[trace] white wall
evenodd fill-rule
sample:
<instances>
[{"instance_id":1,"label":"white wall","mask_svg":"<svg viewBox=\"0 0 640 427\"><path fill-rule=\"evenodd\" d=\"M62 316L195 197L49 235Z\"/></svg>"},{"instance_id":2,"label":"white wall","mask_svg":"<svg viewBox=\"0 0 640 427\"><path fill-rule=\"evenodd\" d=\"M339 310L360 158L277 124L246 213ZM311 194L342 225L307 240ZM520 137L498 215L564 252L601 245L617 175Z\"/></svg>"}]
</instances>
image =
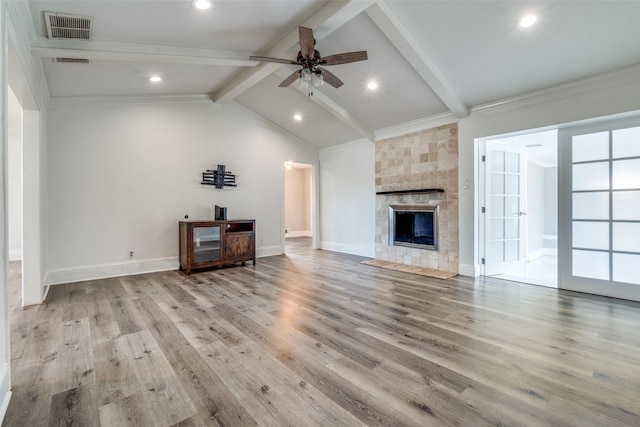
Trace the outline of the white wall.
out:
<instances>
[{"instance_id":1,"label":"white wall","mask_svg":"<svg viewBox=\"0 0 640 427\"><path fill-rule=\"evenodd\" d=\"M527 164L527 178L526 182L527 188L526 192L527 196L527 206L526 210L527 214L526 220L527 228L527 252L529 259L533 259L542 255L545 214L546 209L545 204L545 194L544 167L529 161Z\"/></svg>"},{"instance_id":2,"label":"white wall","mask_svg":"<svg viewBox=\"0 0 640 427\"><path fill-rule=\"evenodd\" d=\"M375 257L375 146L372 142L364 140L345 144L320 151L320 206L321 228L321 248L369 257Z\"/></svg>"},{"instance_id":3,"label":"white wall","mask_svg":"<svg viewBox=\"0 0 640 427\"><path fill-rule=\"evenodd\" d=\"M8 125L7 98L7 57L6 52L7 40L6 7L4 0L0 0L0 171L0 297L0 420L3 419L11 396L10 387L10 347L8 304L8 277L7 262L8 258L7 181L7 168L8 138L7 129Z\"/></svg>"},{"instance_id":4,"label":"white wall","mask_svg":"<svg viewBox=\"0 0 640 427\"><path fill-rule=\"evenodd\" d=\"M8 188L8 240L9 260L22 260L22 108L10 87L8 87L8 152L7 156Z\"/></svg>"},{"instance_id":5,"label":"white wall","mask_svg":"<svg viewBox=\"0 0 640 427\"><path fill-rule=\"evenodd\" d=\"M190 219L213 219L214 204L228 207L228 219L256 218L258 256L283 253L282 233L284 172L283 159L292 158L308 163L317 162L316 151L233 105L219 105L208 103L195 103L63 108L50 110L48 115L49 221L49 252L50 281L54 283L174 268L178 267L178 221L188 214ZM237 186L220 190L200 184L203 170L215 168L217 164L225 164L228 170L238 175ZM129 258L129 251L134 251L134 259Z\"/></svg>"},{"instance_id":6,"label":"white wall","mask_svg":"<svg viewBox=\"0 0 640 427\"><path fill-rule=\"evenodd\" d=\"M477 154L476 139L531 129L537 129L594 118L640 110L640 81L634 69L614 73L605 79L601 76L591 79L587 83L574 84L561 88L552 88L536 94L526 94L519 99L498 103L492 107L475 109L469 117L459 121L459 141L460 153L459 157L460 207L460 274L473 276L479 274L480 270L478 245L479 215L479 208L476 198L478 182ZM465 189L461 186L467 181L471 184L469 189Z\"/></svg>"}]
</instances>

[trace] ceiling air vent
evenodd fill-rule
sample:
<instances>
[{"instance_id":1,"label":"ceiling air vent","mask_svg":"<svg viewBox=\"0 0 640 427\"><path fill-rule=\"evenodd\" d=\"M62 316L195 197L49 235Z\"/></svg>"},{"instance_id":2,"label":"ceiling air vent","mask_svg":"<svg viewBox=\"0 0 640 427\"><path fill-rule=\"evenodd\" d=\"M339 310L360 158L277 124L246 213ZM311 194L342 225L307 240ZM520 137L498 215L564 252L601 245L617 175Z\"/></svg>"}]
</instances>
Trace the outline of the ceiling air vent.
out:
<instances>
[{"instance_id":1,"label":"ceiling air vent","mask_svg":"<svg viewBox=\"0 0 640 427\"><path fill-rule=\"evenodd\" d=\"M92 62L88 59L80 58L52 58L54 63L67 63L86 64L90 63Z\"/></svg>"},{"instance_id":2,"label":"ceiling air vent","mask_svg":"<svg viewBox=\"0 0 640 427\"><path fill-rule=\"evenodd\" d=\"M50 12L44 12L48 36L51 39L80 40L92 40L92 25L93 17Z\"/></svg>"}]
</instances>

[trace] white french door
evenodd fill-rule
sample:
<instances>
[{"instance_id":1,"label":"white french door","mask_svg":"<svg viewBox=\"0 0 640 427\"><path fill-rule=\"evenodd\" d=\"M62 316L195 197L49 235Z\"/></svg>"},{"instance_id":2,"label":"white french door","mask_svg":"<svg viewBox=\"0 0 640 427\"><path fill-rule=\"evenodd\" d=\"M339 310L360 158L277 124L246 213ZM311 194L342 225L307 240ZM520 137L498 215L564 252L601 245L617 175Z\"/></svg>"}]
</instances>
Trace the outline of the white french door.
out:
<instances>
[{"instance_id":1,"label":"white french door","mask_svg":"<svg viewBox=\"0 0 640 427\"><path fill-rule=\"evenodd\" d=\"M629 121L612 121L588 127L584 126L564 129L559 131L559 192L559 256L560 288L640 301L640 118Z\"/></svg>"},{"instance_id":2,"label":"white french door","mask_svg":"<svg viewBox=\"0 0 640 427\"><path fill-rule=\"evenodd\" d=\"M484 275L492 275L503 274L507 271L522 267L525 259L525 204L524 189L526 173L526 165L523 150L519 147L494 141L486 141L485 146L485 212L484 216L485 226Z\"/></svg>"}]
</instances>

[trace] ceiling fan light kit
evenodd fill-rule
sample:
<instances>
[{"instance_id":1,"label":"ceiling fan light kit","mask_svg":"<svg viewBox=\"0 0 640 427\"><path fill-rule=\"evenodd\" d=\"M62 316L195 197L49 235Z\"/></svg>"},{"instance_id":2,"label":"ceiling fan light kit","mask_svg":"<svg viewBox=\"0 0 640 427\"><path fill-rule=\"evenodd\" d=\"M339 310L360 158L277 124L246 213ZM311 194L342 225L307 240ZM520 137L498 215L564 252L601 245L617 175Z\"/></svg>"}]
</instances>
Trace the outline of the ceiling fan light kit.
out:
<instances>
[{"instance_id":1,"label":"ceiling fan light kit","mask_svg":"<svg viewBox=\"0 0 640 427\"><path fill-rule=\"evenodd\" d=\"M344 83L337 77L326 69L320 67L320 65L327 66L343 64L366 60L368 59L366 51L360 51L337 54L328 56L323 58L315 48L315 40L311 29L303 27L299 27L299 40L300 50L297 55L296 60L292 60L259 56L251 56L250 59L265 62L269 62L301 66L302 68L295 71L278 86L283 87L287 87L298 80L302 89L306 91L309 97L313 95L313 87L322 87L325 81L335 88L341 87Z\"/></svg>"},{"instance_id":2,"label":"ceiling fan light kit","mask_svg":"<svg viewBox=\"0 0 640 427\"><path fill-rule=\"evenodd\" d=\"M191 5L195 8L201 10L205 10L210 8L212 3L208 0L192 0Z\"/></svg>"}]
</instances>

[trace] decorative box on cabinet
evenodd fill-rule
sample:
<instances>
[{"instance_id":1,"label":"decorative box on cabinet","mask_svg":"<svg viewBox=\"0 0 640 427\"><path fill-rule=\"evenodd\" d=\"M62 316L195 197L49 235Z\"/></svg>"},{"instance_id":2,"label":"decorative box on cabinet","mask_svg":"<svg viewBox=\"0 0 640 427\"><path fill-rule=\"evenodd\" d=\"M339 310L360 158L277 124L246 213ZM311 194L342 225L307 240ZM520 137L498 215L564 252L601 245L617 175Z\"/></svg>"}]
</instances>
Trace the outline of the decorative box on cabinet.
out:
<instances>
[{"instance_id":1,"label":"decorative box on cabinet","mask_svg":"<svg viewBox=\"0 0 640 427\"><path fill-rule=\"evenodd\" d=\"M179 221L179 252L180 268L190 275L192 270L230 265L240 262L244 265L246 261L252 260L255 266L256 261L255 252L255 220L202 221Z\"/></svg>"}]
</instances>

